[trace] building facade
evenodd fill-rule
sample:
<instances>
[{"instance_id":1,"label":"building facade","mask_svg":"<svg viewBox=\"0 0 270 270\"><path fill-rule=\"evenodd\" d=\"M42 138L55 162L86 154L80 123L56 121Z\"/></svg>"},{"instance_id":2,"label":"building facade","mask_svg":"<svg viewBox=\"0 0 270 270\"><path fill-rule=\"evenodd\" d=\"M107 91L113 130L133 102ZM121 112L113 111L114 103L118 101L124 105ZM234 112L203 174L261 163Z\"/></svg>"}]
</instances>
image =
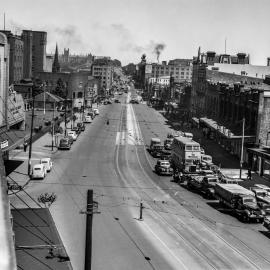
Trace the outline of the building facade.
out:
<instances>
[{"instance_id":1,"label":"building facade","mask_svg":"<svg viewBox=\"0 0 270 270\"><path fill-rule=\"evenodd\" d=\"M192 78L192 60L186 59L174 59L176 60L171 60L167 65L166 61L163 61L162 64L152 64L152 68L151 77L157 77L155 78L166 76L171 76L173 77L175 82L180 82L178 83L185 81L191 82Z\"/></svg>"},{"instance_id":2,"label":"building facade","mask_svg":"<svg viewBox=\"0 0 270 270\"><path fill-rule=\"evenodd\" d=\"M12 84L20 82L20 81L23 77L23 42L20 36L13 35L10 31L5 31L1 30L0 32L4 33L7 37L9 46L9 84Z\"/></svg>"},{"instance_id":3,"label":"building facade","mask_svg":"<svg viewBox=\"0 0 270 270\"><path fill-rule=\"evenodd\" d=\"M9 82L9 50L8 41L6 35L2 33L0 33L0 113L1 111L0 118L0 134L6 131L7 131L7 101Z\"/></svg>"},{"instance_id":4,"label":"building facade","mask_svg":"<svg viewBox=\"0 0 270 270\"><path fill-rule=\"evenodd\" d=\"M109 63L105 62L103 63L99 61L94 61L93 65L92 66L92 76L97 79L100 79L101 82L101 86L107 90L107 91L111 88L113 81L114 67Z\"/></svg>"},{"instance_id":5,"label":"building facade","mask_svg":"<svg viewBox=\"0 0 270 270\"><path fill-rule=\"evenodd\" d=\"M42 72L45 70L46 66L46 53L47 37L47 33L42 31L23 30L22 35L22 39L24 43L24 62L23 66L24 74L24 78L32 78L35 72Z\"/></svg>"}]
</instances>

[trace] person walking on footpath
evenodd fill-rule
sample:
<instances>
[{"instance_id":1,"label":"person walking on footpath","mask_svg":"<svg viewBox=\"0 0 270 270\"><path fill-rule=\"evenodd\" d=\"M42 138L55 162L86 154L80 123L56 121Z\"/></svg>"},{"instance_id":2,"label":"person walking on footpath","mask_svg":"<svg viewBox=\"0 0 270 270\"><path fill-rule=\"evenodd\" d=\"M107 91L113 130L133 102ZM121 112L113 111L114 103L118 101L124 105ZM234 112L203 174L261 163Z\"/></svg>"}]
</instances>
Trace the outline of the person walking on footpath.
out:
<instances>
[{"instance_id":1,"label":"person walking on footpath","mask_svg":"<svg viewBox=\"0 0 270 270\"><path fill-rule=\"evenodd\" d=\"M252 175L250 167L248 170L248 174L247 178L248 180L252 180Z\"/></svg>"}]
</instances>

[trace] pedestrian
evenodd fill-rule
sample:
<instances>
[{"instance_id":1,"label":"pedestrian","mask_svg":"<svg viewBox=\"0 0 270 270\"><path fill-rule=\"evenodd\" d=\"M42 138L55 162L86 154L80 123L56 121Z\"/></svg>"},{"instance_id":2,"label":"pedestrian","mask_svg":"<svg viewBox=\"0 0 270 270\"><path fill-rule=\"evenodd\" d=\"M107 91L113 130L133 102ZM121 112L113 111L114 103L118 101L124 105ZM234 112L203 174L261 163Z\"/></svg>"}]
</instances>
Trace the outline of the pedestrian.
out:
<instances>
[{"instance_id":1,"label":"pedestrian","mask_svg":"<svg viewBox=\"0 0 270 270\"><path fill-rule=\"evenodd\" d=\"M28 145L26 141L25 140L23 144L24 152L28 151L27 150L27 145Z\"/></svg>"},{"instance_id":2,"label":"pedestrian","mask_svg":"<svg viewBox=\"0 0 270 270\"><path fill-rule=\"evenodd\" d=\"M248 180L252 180L252 175L250 167L248 170L248 174L247 178Z\"/></svg>"}]
</instances>

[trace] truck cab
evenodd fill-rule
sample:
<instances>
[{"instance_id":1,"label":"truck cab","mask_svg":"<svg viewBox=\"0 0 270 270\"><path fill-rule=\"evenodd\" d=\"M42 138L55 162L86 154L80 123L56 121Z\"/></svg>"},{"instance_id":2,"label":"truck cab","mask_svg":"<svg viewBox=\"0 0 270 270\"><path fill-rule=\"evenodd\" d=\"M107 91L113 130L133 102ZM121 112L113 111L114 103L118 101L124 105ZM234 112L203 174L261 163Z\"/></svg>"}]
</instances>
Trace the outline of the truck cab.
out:
<instances>
[{"instance_id":1,"label":"truck cab","mask_svg":"<svg viewBox=\"0 0 270 270\"><path fill-rule=\"evenodd\" d=\"M244 222L248 222L251 220L255 219L259 221L259 222L263 222L264 218L263 212L259 207L256 200L255 196L249 195L239 195L237 199L235 201L235 207L237 212L240 216Z\"/></svg>"},{"instance_id":2,"label":"truck cab","mask_svg":"<svg viewBox=\"0 0 270 270\"><path fill-rule=\"evenodd\" d=\"M208 199L209 198L214 198L214 194L215 192L214 188L217 183L219 183L219 178L213 175L209 175L204 177L202 181L202 191Z\"/></svg>"},{"instance_id":3,"label":"truck cab","mask_svg":"<svg viewBox=\"0 0 270 270\"><path fill-rule=\"evenodd\" d=\"M150 142L149 152L150 151L151 152L154 148L156 145L161 145L161 140L158 138L152 138Z\"/></svg>"},{"instance_id":4,"label":"truck cab","mask_svg":"<svg viewBox=\"0 0 270 270\"><path fill-rule=\"evenodd\" d=\"M169 161L167 160L158 160L156 165L155 166L155 172L160 175L172 175L173 173L173 169L172 169Z\"/></svg>"}]
</instances>

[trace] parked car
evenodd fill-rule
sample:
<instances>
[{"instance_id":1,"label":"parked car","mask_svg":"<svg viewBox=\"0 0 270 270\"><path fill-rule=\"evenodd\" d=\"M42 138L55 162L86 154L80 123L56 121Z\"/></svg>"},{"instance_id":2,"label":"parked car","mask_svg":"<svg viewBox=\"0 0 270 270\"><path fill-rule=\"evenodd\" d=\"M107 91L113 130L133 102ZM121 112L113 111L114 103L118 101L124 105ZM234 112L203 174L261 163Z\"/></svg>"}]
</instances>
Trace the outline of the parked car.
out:
<instances>
[{"instance_id":1,"label":"parked car","mask_svg":"<svg viewBox=\"0 0 270 270\"><path fill-rule=\"evenodd\" d=\"M71 136L72 137L74 141L76 141L78 136L76 132L77 131L71 130L73 131L68 131L68 136Z\"/></svg>"},{"instance_id":2,"label":"parked car","mask_svg":"<svg viewBox=\"0 0 270 270\"><path fill-rule=\"evenodd\" d=\"M70 139L67 137L63 138L61 138L59 143L58 148L58 149L62 150L60 149L65 149L69 150L71 147Z\"/></svg>"},{"instance_id":3,"label":"parked car","mask_svg":"<svg viewBox=\"0 0 270 270\"><path fill-rule=\"evenodd\" d=\"M99 115L99 110L100 109L96 108L94 109L93 110L93 111L95 115ZM112 103L107 103L110 104Z\"/></svg>"},{"instance_id":4,"label":"parked car","mask_svg":"<svg viewBox=\"0 0 270 270\"><path fill-rule=\"evenodd\" d=\"M46 175L46 169L44 164L35 164L32 169L31 178L34 179L44 179Z\"/></svg>"},{"instance_id":5,"label":"parked car","mask_svg":"<svg viewBox=\"0 0 270 270\"><path fill-rule=\"evenodd\" d=\"M117 99L116 98L114 102L116 103L120 103L121 102Z\"/></svg>"},{"instance_id":6,"label":"parked car","mask_svg":"<svg viewBox=\"0 0 270 270\"><path fill-rule=\"evenodd\" d=\"M63 138L68 138L69 141L71 145L72 145L74 141L72 136L66 136Z\"/></svg>"},{"instance_id":7,"label":"parked car","mask_svg":"<svg viewBox=\"0 0 270 270\"><path fill-rule=\"evenodd\" d=\"M83 122L79 122L78 121L77 126L81 131L85 131L85 124Z\"/></svg>"},{"instance_id":8,"label":"parked car","mask_svg":"<svg viewBox=\"0 0 270 270\"><path fill-rule=\"evenodd\" d=\"M46 172L50 172L52 168L53 164L51 158L44 158L40 159L40 164L43 164L45 166Z\"/></svg>"},{"instance_id":9,"label":"parked car","mask_svg":"<svg viewBox=\"0 0 270 270\"><path fill-rule=\"evenodd\" d=\"M79 127L74 127L70 130L76 133L77 135L77 137L80 133L81 132Z\"/></svg>"},{"instance_id":10,"label":"parked car","mask_svg":"<svg viewBox=\"0 0 270 270\"><path fill-rule=\"evenodd\" d=\"M84 119L84 123L92 123L92 117L88 115L86 115Z\"/></svg>"}]
</instances>

